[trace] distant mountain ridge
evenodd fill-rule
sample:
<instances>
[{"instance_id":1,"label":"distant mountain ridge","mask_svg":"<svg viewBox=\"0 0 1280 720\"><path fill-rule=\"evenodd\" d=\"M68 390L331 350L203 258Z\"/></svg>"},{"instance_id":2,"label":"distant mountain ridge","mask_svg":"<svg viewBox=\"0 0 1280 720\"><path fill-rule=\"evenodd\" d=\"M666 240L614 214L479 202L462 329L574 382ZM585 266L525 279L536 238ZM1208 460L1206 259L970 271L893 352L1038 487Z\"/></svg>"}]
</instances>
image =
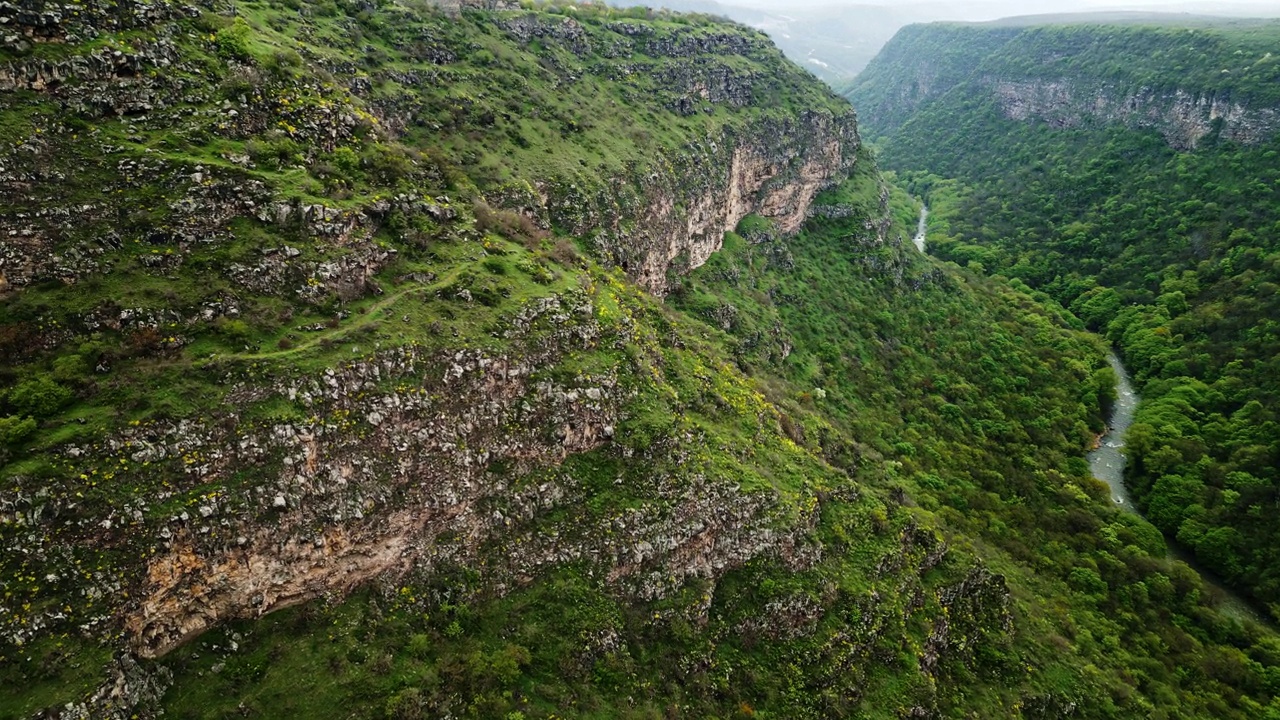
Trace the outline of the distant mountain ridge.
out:
<instances>
[{"instance_id":1,"label":"distant mountain ridge","mask_svg":"<svg viewBox=\"0 0 1280 720\"><path fill-rule=\"evenodd\" d=\"M1280 21L1218 19L1186 15L1111 13L1058 16L1052 25L1037 24L1038 16L977 24L940 23L905 27L883 50L848 92L872 136L891 133L931 103L992 102L1006 118L1022 121L1036 120L1064 128L1110 123L1158 130L1174 148L1190 149L1209 136L1257 144L1280 128L1280 64L1270 52L1280 35Z\"/></svg>"},{"instance_id":2,"label":"distant mountain ridge","mask_svg":"<svg viewBox=\"0 0 1280 720\"><path fill-rule=\"evenodd\" d=\"M1280 17L1280 6L1270 9L1260 5L1200 2L1166 5L1149 9L1140 8L1098 11L1085 10L1067 3L1051 7L1047 14L1022 16L1026 5L997 1L957 4L932 2L891 4L863 3L839 4L826 0L810 3L717 2L713 0L609 0L610 5L663 7L680 12L696 12L721 16L767 32L788 57L838 89L848 87L900 29L913 23L973 21L1009 26L1055 22L1176 22L1231 22L1227 18Z\"/></svg>"}]
</instances>

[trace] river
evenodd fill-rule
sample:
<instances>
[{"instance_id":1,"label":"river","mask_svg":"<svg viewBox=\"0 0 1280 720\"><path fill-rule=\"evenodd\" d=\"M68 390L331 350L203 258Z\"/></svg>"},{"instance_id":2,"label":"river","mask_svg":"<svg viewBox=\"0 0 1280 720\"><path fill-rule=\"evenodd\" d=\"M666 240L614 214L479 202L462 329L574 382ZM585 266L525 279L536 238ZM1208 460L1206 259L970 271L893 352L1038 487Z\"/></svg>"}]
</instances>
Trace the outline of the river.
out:
<instances>
[{"instance_id":1,"label":"river","mask_svg":"<svg viewBox=\"0 0 1280 720\"><path fill-rule=\"evenodd\" d=\"M1129 374L1115 354L1110 352L1108 359L1116 375L1116 399L1108 426L1108 432L1101 438L1097 448L1087 454L1087 458L1093 476L1107 484L1111 491L1112 500L1116 505L1133 512L1138 512L1129 496L1123 480L1123 474L1126 462L1123 452L1125 434L1132 423L1139 398L1133 388Z\"/></svg>"},{"instance_id":2,"label":"river","mask_svg":"<svg viewBox=\"0 0 1280 720\"><path fill-rule=\"evenodd\" d=\"M912 239L919 252L924 253L926 240L926 228L928 213L928 207L922 203L916 234Z\"/></svg>"},{"instance_id":3,"label":"river","mask_svg":"<svg viewBox=\"0 0 1280 720\"><path fill-rule=\"evenodd\" d=\"M1130 376L1118 357L1113 353L1109 353L1108 360L1116 374L1116 399L1106 433L1100 440L1098 447L1086 455L1092 475L1109 486L1113 503L1127 511L1139 514L1124 484L1125 457L1123 453L1125 435L1132 422L1140 398L1133 388ZM1227 616L1239 620L1271 625L1264 614L1246 600L1226 587L1219 578L1199 565L1191 555L1169 541L1169 558L1186 563L1199 574L1213 599L1218 610Z\"/></svg>"}]
</instances>

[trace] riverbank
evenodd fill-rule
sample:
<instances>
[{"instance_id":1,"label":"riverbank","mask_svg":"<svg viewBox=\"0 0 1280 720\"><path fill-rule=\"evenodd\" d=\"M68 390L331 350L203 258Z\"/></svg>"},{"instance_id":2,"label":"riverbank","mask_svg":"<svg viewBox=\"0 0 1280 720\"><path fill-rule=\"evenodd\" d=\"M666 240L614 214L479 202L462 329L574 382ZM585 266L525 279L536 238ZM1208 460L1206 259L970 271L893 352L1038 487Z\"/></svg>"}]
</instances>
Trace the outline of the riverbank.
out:
<instances>
[{"instance_id":1,"label":"riverbank","mask_svg":"<svg viewBox=\"0 0 1280 720\"><path fill-rule=\"evenodd\" d=\"M1126 433L1133 422L1137 407L1141 399L1133 387L1129 373L1115 353L1108 353L1108 361L1116 374L1116 397L1106 433L1100 437L1096 447L1086 455L1093 477L1107 484L1110 489L1113 503L1126 511L1141 515L1128 492L1124 482L1124 471L1127 461L1123 451ZM1226 587L1220 579L1200 566L1191 555L1168 540L1168 559L1185 563L1197 572L1215 600L1219 610L1229 617L1238 620L1273 625L1265 613L1241 596Z\"/></svg>"}]
</instances>

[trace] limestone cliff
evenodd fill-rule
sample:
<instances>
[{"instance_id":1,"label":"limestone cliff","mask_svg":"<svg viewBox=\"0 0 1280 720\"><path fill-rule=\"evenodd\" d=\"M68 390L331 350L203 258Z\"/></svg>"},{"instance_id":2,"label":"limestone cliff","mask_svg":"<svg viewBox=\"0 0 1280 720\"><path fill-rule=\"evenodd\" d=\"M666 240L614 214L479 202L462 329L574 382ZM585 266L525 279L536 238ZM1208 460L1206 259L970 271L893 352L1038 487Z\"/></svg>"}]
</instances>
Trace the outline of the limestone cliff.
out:
<instances>
[{"instance_id":1,"label":"limestone cliff","mask_svg":"<svg viewBox=\"0 0 1280 720\"><path fill-rule=\"evenodd\" d=\"M1163 90L1147 87L1130 90L1102 81L1087 79L1064 79L1053 81L983 78L982 83L995 95L1002 113L1010 119L1021 121L1039 120L1055 127L1071 128L1110 123L1158 131L1173 148L1190 150L1209 134L1244 144L1256 144L1269 139L1280 130L1280 108L1257 106L1246 101L1233 100L1230 94L1213 92L1199 93L1176 88Z\"/></svg>"},{"instance_id":2,"label":"limestone cliff","mask_svg":"<svg viewBox=\"0 0 1280 720\"><path fill-rule=\"evenodd\" d=\"M733 229L747 215L756 214L773 220L780 233L795 233L806 218L816 194L852 171L860 144L853 113L837 116L809 111L793 121L764 123L737 136L724 136L693 149L686 172L662 178L645 189L646 202L631 233L613 224L597 238L596 243L642 286L660 295L665 289L669 270L680 272L701 266L720 246L724 233Z\"/></svg>"},{"instance_id":3,"label":"limestone cliff","mask_svg":"<svg viewBox=\"0 0 1280 720\"><path fill-rule=\"evenodd\" d=\"M586 297L572 296L537 303L516 317L508 334L515 344L503 355L461 351L441 357L412 349L380 354L320 374L264 385L250 382L231 391L237 403L286 399L308 408L312 421L265 424L250 432L235 413L204 423L144 427L113 441L131 461L176 467L181 458L200 458L186 467L190 484L203 485L251 468L265 480L251 487L208 494L158 526L152 553L124 611L130 645L143 657L160 655L227 618L252 617L321 596L341 595L379 576L393 578L455 564L485 567L485 585L497 593L531 580L545 567L590 560L614 583L640 598L662 597L694 578L709 578L761 554L776 554L799 566L819 548L803 543L804 522L777 528L776 499L740 493L699 474L657 479L644 507L603 522L546 523L541 516L563 514L584 499L584 488L572 474L555 471L565 458L601 447L613 439L628 392L620 383L621 367L602 377L578 377L565 384L536 379L569 357L590 352L596 345L633 340L602 327ZM667 464L666 456L689 453L692 439L648 456L648 462ZM112 512L100 522L106 528L129 525ZM516 479L535 475L544 477L534 484Z\"/></svg>"}]
</instances>

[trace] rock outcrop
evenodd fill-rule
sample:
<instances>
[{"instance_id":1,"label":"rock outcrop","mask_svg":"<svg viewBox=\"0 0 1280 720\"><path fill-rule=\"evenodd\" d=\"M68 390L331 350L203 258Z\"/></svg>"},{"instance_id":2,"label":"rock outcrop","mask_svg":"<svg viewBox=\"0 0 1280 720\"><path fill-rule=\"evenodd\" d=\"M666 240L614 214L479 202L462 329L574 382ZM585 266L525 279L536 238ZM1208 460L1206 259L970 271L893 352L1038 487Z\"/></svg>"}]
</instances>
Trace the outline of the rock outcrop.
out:
<instances>
[{"instance_id":1,"label":"rock outcrop","mask_svg":"<svg viewBox=\"0 0 1280 720\"><path fill-rule=\"evenodd\" d=\"M748 215L755 214L771 219L778 230L787 235L799 230L817 193L852 170L860 144L853 115L838 117L809 112L797 122L753 128L751 135L708 144L709 162L699 162L682 178L671 178L651 189L633 234L608 238L606 250L640 285L659 295L666 291L668 271L680 272L701 266L721 247L722 237Z\"/></svg>"},{"instance_id":2,"label":"rock outcrop","mask_svg":"<svg viewBox=\"0 0 1280 720\"><path fill-rule=\"evenodd\" d=\"M515 10L520 8L520 4L515 0L428 0L428 3L442 9L447 12L456 13L466 10Z\"/></svg>"},{"instance_id":3,"label":"rock outcrop","mask_svg":"<svg viewBox=\"0 0 1280 720\"><path fill-rule=\"evenodd\" d=\"M1088 80L1063 79L1055 81L984 78L982 83L993 92L1005 117L1020 121L1039 120L1059 128L1072 128L1101 123L1111 123L1159 131L1171 146L1180 150L1191 150L1209 134L1244 144L1258 144L1280 132L1280 108L1256 107L1248 103L1234 100L1227 94L1189 92L1181 89L1161 90L1145 87L1130 91L1110 83Z\"/></svg>"},{"instance_id":4,"label":"rock outcrop","mask_svg":"<svg viewBox=\"0 0 1280 720\"><path fill-rule=\"evenodd\" d=\"M151 533L149 558L140 577L121 577L133 599L122 609L131 649L143 657L157 657L226 619L256 616L321 596L342 595L375 578L394 579L447 564L486 565L486 587L499 593L537 577L542 568L578 561L596 566L618 589L639 599L660 599L695 578L711 579L758 556L774 556L799 569L813 564L822 550L804 535L814 518L782 524L772 493L747 493L700 474L660 479L645 504L620 516L591 520L570 510L584 499L580 478L558 472L534 485L520 486L520 476L555 467L567 457L603 446L614 435L625 394L615 375L582 379L574 386L535 379L553 364L606 340L585 297L562 297L534 304L514 322L510 335L520 349L501 356L462 351L441 357L409 349L383 353L317 375L268 384L248 383L234 391L237 403L278 400L301 403L312 420L270 423L248 430L235 412L206 423L157 424L133 429L110 443L123 463L146 465L173 478L156 496L138 498L142 512L187 488L226 484L226 478L248 469L270 480L247 488L194 495ZM110 546L138 531L126 508L90 519ZM540 518L559 509L569 521L549 525ZM60 509L41 502L36 515L58 514Z\"/></svg>"}]
</instances>

